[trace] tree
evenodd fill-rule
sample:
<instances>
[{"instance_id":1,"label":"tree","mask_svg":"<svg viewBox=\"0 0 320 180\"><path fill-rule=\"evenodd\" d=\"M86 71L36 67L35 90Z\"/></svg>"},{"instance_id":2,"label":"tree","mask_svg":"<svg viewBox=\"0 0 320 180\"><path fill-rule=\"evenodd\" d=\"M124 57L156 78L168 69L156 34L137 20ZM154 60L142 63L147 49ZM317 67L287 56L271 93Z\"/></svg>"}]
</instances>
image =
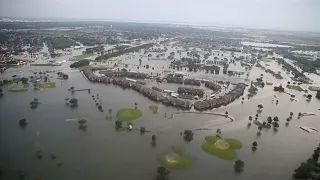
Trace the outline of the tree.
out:
<instances>
[{"instance_id":1,"label":"tree","mask_svg":"<svg viewBox=\"0 0 320 180\"><path fill-rule=\"evenodd\" d=\"M249 120L252 121L253 120L252 116L249 116Z\"/></svg>"},{"instance_id":2,"label":"tree","mask_svg":"<svg viewBox=\"0 0 320 180\"><path fill-rule=\"evenodd\" d=\"M279 126L278 122L273 122L273 124L274 128L278 128Z\"/></svg>"},{"instance_id":3,"label":"tree","mask_svg":"<svg viewBox=\"0 0 320 180\"><path fill-rule=\"evenodd\" d=\"M310 95L309 93L307 96L308 99L311 99L312 97L311 93Z\"/></svg>"},{"instance_id":4,"label":"tree","mask_svg":"<svg viewBox=\"0 0 320 180\"><path fill-rule=\"evenodd\" d=\"M257 147L258 145L256 141L254 141L252 145L253 147Z\"/></svg>"},{"instance_id":5,"label":"tree","mask_svg":"<svg viewBox=\"0 0 320 180\"><path fill-rule=\"evenodd\" d=\"M219 134L221 134L222 133L220 129L217 129L216 133Z\"/></svg>"},{"instance_id":6,"label":"tree","mask_svg":"<svg viewBox=\"0 0 320 180\"><path fill-rule=\"evenodd\" d=\"M261 133L261 130L264 128L261 126L259 126L258 129Z\"/></svg>"},{"instance_id":7,"label":"tree","mask_svg":"<svg viewBox=\"0 0 320 180\"><path fill-rule=\"evenodd\" d=\"M235 163L234 168L236 172L242 172L244 167L244 162L241 160L236 160Z\"/></svg>"},{"instance_id":8,"label":"tree","mask_svg":"<svg viewBox=\"0 0 320 180\"><path fill-rule=\"evenodd\" d=\"M185 130L184 133L184 140L188 142L189 142L193 140L193 137L194 133L190 130Z\"/></svg>"},{"instance_id":9,"label":"tree","mask_svg":"<svg viewBox=\"0 0 320 180\"><path fill-rule=\"evenodd\" d=\"M169 172L171 171L162 166L161 166L157 168L157 171L159 179L162 180L167 179L171 172Z\"/></svg>"},{"instance_id":10,"label":"tree","mask_svg":"<svg viewBox=\"0 0 320 180\"><path fill-rule=\"evenodd\" d=\"M257 107L261 110L263 107L262 103L261 105L260 103Z\"/></svg>"},{"instance_id":11,"label":"tree","mask_svg":"<svg viewBox=\"0 0 320 180\"><path fill-rule=\"evenodd\" d=\"M272 117L270 116L268 116L267 120L270 125L272 122Z\"/></svg>"},{"instance_id":12,"label":"tree","mask_svg":"<svg viewBox=\"0 0 320 180\"><path fill-rule=\"evenodd\" d=\"M273 119L273 121L278 122L279 120L279 119L276 115Z\"/></svg>"},{"instance_id":13,"label":"tree","mask_svg":"<svg viewBox=\"0 0 320 180\"><path fill-rule=\"evenodd\" d=\"M293 179L310 179L312 176L311 169L310 165L311 166L309 163L304 162L302 163L301 163L299 167L295 170L293 175Z\"/></svg>"},{"instance_id":14,"label":"tree","mask_svg":"<svg viewBox=\"0 0 320 180\"><path fill-rule=\"evenodd\" d=\"M298 114L298 117L302 116L302 113L300 111Z\"/></svg>"},{"instance_id":15,"label":"tree","mask_svg":"<svg viewBox=\"0 0 320 180\"><path fill-rule=\"evenodd\" d=\"M228 111L227 112L226 110L225 115L228 116Z\"/></svg>"},{"instance_id":16,"label":"tree","mask_svg":"<svg viewBox=\"0 0 320 180\"><path fill-rule=\"evenodd\" d=\"M315 161L313 162L318 162L320 153L320 149L318 146L314 151L313 155L312 153L312 159Z\"/></svg>"},{"instance_id":17,"label":"tree","mask_svg":"<svg viewBox=\"0 0 320 180\"><path fill-rule=\"evenodd\" d=\"M73 98L69 100L69 103L71 104L71 108L72 106L73 108L78 106L78 100L75 98Z\"/></svg>"},{"instance_id":18,"label":"tree","mask_svg":"<svg viewBox=\"0 0 320 180\"><path fill-rule=\"evenodd\" d=\"M290 112L290 116L292 117L293 116L293 112Z\"/></svg>"},{"instance_id":19,"label":"tree","mask_svg":"<svg viewBox=\"0 0 320 180\"><path fill-rule=\"evenodd\" d=\"M117 129L123 128L122 127L122 122L118 120L115 122L116 128Z\"/></svg>"},{"instance_id":20,"label":"tree","mask_svg":"<svg viewBox=\"0 0 320 180\"><path fill-rule=\"evenodd\" d=\"M152 135L152 141L155 142L156 140L156 135Z\"/></svg>"},{"instance_id":21,"label":"tree","mask_svg":"<svg viewBox=\"0 0 320 180\"><path fill-rule=\"evenodd\" d=\"M19 121L19 125L22 127L26 127L27 123L27 120L25 119L20 119Z\"/></svg>"},{"instance_id":22,"label":"tree","mask_svg":"<svg viewBox=\"0 0 320 180\"><path fill-rule=\"evenodd\" d=\"M21 78L22 83L24 84L28 84L28 78L22 77L24 78Z\"/></svg>"},{"instance_id":23,"label":"tree","mask_svg":"<svg viewBox=\"0 0 320 180\"><path fill-rule=\"evenodd\" d=\"M286 118L287 123L291 122L290 121L290 118Z\"/></svg>"},{"instance_id":24,"label":"tree","mask_svg":"<svg viewBox=\"0 0 320 180\"><path fill-rule=\"evenodd\" d=\"M83 60L80 60L71 64L70 67L71 68L80 68L78 67L86 66L90 64L90 61L86 59L81 59Z\"/></svg>"},{"instance_id":25,"label":"tree","mask_svg":"<svg viewBox=\"0 0 320 180\"><path fill-rule=\"evenodd\" d=\"M143 134L147 131L146 130L145 127L140 127L140 133Z\"/></svg>"}]
</instances>

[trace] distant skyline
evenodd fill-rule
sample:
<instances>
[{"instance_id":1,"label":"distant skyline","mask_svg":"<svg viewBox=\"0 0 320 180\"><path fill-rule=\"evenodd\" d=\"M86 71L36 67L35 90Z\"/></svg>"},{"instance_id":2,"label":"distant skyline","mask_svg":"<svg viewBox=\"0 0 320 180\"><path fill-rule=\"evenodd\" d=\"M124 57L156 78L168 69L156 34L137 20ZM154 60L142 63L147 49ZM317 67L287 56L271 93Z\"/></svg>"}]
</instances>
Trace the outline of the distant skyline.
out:
<instances>
[{"instance_id":1,"label":"distant skyline","mask_svg":"<svg viewBox=\"0 0 320 180\"><path fill-rule=\"evenodd\" d=\"M320 23L318 23L320 15L320 0L196 0L162 0L160 1L152 0L74 0L0 0L0 17L30 18L45 19L73 19L126 21L145 22L174 23L193 24L219 26L232 26L252 28L258 28L303 31L311 31L320 32Z\"/></svg>"}]
</instances>

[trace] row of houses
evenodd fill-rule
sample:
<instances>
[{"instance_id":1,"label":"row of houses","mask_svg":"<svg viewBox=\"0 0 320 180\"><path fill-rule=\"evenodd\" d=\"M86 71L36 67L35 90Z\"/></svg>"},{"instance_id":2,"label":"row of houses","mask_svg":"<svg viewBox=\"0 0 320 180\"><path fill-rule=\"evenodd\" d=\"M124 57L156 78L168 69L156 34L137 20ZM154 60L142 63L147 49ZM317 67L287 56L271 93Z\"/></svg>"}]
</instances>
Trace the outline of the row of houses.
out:
<instances>
[{"instance_id":1,"label":"row of houses","mask_svg":"<svg viewBox=\"0 0 320 180\"><path fill-rule=\"evenodd\" d=\"M181 77L171 77L170 76L166 77L167 84L168 83L172 83L183 84L183 78Z\"/></svg>"},{"instance_id":2,"label":"row of houses","mask_svg":"<svg viewBox=\"0 0 320 180\"><path fill-rule=\"evenodd\" d=\"M196 96L203 97L204 93L204 90L203 89L199 89L186 87L179 87L177 92L180 94L186 94Z\"/></svg>"},{"instance_id":3,"label":"row of houses","mask_svg":"<svg viewBox=\"0 0 320 180\"><path fill-rule=\"evenodd\" d=\"M194 107L195 109L201 111L216 108L218 108L222 106L225 106L232 102L236 99L243 95L246 85L242 83L239 84L231 91L227 93L223 96L219 97L220 98L210 100L198 101L194 103Z\"/></svg>"},{"instance_id":4,"label":"row of houses","mask_svg":"<svg viewBox=\"0 0 320 180\"><path fill-rule=\"evenodd\" d=\"M207 81L206 83L205 81L205 86L210 89L214 91L217 91L221 89L221 86L211 81Z\"/></svg>"},{"instance_id":5,"label":"row of houses","mask_svg":"<svg viewBox=\"0 0 320 180\"><path fill-rule=\"evenodd\" d=\"M194 79L190 79L186 78L188 79L184 79L184 84L190 85L194 85L199 86L201 85L201 81L199 80Z\"/></svg>"},{"instance_id":6,"label":"row of houses","mask_svg":"<svg viewBox=\"0 0 320 180\"><path fill-rule=\"evenodd\" d=\"M161 102L166 105L171 106L177 107L183 109L189 109L191 108L191 104L189 101L170 97L171 96L165 96L161 89L154 87L150 88L146 86L145 85L144 83L140 83L139 81L134 82L127 79L114 77L111 78L106 76L100 77L96 76L91 70L84 70L83 72L89 81L106 83L108 84L112 82L115 85L117 85L123 88L131 88L144 95L150 99L155 101L157 102Z\"/></svg>"},{"instance_id":7,"label":"row of houses","mask_svg":"<svg viewBox=\"0 0 320 180\"><path fill-rule=\"evenodd\" d=\"M149 76L147 74L143 73L135 72L119 71L101 71L98 73L103 74L108 77L126 77L140 79L145 79Z\"/></svg>"},{"instance_id":8,"label":"row of houses","mask_svg":"<svg viewBox=\"0 0 320 180\"><path fill-rule=\"evenodd\" d=\"M84 70L83 73L87 78L89 81L94 82L102 82L108 84L112 83L112 81L113 79L106 76L100 76L100 77L95 75L92 70Z\"/></svg>"}]
</instances>

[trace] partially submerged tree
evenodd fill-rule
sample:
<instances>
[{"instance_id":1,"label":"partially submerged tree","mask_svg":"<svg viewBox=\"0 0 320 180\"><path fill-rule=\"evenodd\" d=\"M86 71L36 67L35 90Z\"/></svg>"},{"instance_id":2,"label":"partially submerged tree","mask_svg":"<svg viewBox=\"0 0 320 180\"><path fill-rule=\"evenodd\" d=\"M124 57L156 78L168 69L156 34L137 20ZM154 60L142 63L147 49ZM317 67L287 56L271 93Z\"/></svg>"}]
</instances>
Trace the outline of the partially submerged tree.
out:
<instances>
[{"instance_id":1,"label":"partially submerged tree","mask_svg":"<svg viewBox=\"0 0 320 180\"><path fill-rule=\"evenodd\" d=\"M156 135L152 135L152 141L154 141L155 143L156 139Z\"/></svg>"},{"instance_id":2,"label":"partially submerged tree","mask_svg":"<svg viewBox=\"0 0 320 180\"><path fill-rule=\"evenodd\" d=\"M236 160L235 163L234 168L236 172L242 172L244 167L244 162L241 160Z\"/></svg>"},{"instance_id":3,"label":"partially submerged tree","mask_svg":"<svg viewBox=\"0 0 320 180\"><path fill-rule=\"evenodd\" d=\"M257 149L258 144L257 143L255 140L252 145L252 151L256 151Z\"/></svg>"},{"instance_id":4,"label":"partially submerged tree","mask_svg":"<svg viewBox=\"0 0 320 180\"><path fill-rule=\"evenodd\" d=\"M140 133L143 134L147 131L146 130L145 127L140 127Z\"/></svg>"},{"instance_id":5,"label":"partially submerged tree","mask_svg":"<svg viewBox=\"0 0 320 180\"><path fill-rule=\"evenodd\" d=\"M115 122L116 128L117 129L123 128L122 127L122 122L118 120Z\"/></svg>"},{"instance_id":6,"label":"partially submerged tree","mask_svg":"<svg viewBox=\"0 0 320 180\"><path fill-rule=\"evenodd\" d=\"M161 166L157 168L158 178L156 178L160 180L164 180L168 179L168 177L170 174L171 173L170 170L169 170L162 166Z\"/></svg>"},{"instance_id":7,"label":"partially submerged tree","mask_svg":"<svg viewBox=\"0 0 320 180\"><path fill-rule=\"evenodd\" d=\"M193 140L193 137L194 133L190 130L185 130L184 133L184 140L188 142L189 142Z\"/></svg>"},{"instance_id":8,"label":"partially submerged tree","mask_svg":"<svg viewBox=\"0 0 320 180\"><path fill-rule=\"evenodd\" d=\"M27 123L27 121L24 117L24 119L20 119L19 122L20 127L26 127Z\"/></svg>"},{"instance_id":9,"label":"partially submerged tree","mask_svg":"<svg viewBox=\"0 0 320 180\"><path fill-rule=\"evenodd\" d=\"M69 100L69 104L70 103L72 108L78 107L78 99L74 98L73 98Z\"/></svg>"},{"instance_id":10,"label":"partially submerged tree","mask_svg":"<svg viewBox=\"0 0 320 180\"><path fill-rule=\"evenodd\" d=\"M272 122L272 117L270 116L268 116L267 120L270 125Z\"/></svg>"}]
</instances>

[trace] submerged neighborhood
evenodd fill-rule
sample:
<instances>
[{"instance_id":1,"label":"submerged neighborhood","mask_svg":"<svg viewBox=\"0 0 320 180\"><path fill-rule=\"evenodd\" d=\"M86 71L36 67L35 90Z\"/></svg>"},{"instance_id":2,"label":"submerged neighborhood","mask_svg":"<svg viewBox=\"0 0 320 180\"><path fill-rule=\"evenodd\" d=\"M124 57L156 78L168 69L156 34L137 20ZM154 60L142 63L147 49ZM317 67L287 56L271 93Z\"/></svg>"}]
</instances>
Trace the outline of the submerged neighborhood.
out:
<instances>
[{"instance_id":1,"label":"submerged neighborhood","mask_svg":"<svg viewBox=\"0 0 320 180\"><path fill-rule=\"evenodd\" d=\"M318 34L307 34L315 37L312 41L303 34L291 32L289 37L278 31L206 27L143 23L105 22L9 22L0 22L0 119L0 147L7 147L0 152L4 160L0 162L0 179L90 179L89 174L96 174L98 179L141 179L145 175L150 179L155 177L165 179L212 179L212 173L217 174L218 179L281 179L319 179L319 130L320 80L318 68L320 67L320 50ZM129 169L135 167L126 173L120 173L117 169ZM12 141L8 143L9 133Z\"/></svg>"}]
</instances>

